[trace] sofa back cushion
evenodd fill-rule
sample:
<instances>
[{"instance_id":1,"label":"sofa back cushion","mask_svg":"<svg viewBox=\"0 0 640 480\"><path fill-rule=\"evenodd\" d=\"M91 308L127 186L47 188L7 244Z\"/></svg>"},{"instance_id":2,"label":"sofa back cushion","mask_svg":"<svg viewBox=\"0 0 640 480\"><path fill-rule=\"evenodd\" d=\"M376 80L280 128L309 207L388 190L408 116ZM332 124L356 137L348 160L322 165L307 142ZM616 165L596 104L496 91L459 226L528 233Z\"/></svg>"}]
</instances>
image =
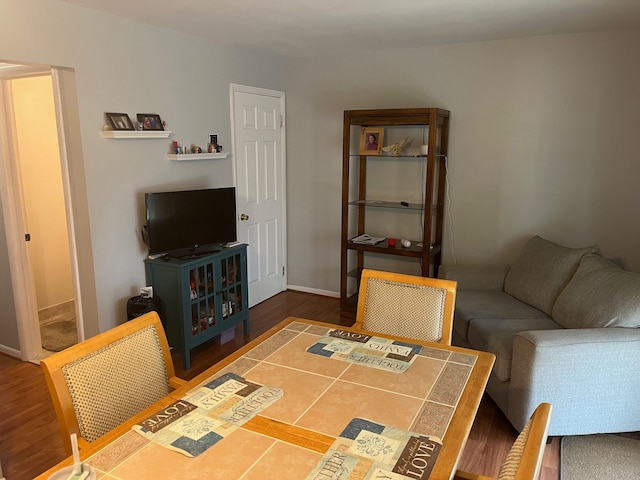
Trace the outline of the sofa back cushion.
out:
<instances>
[{"instance_id":1,"label":"sofa back cushion","mask_svg":"<svg viewBox=\"0 0 640 480\"><path fill-rule=\"evenodd\" d=\"M517 259L505 277L505 292L551 316L554 304L559 294L572 277L576 270L582 257L588 254L601 254L597 245L583 248L570 248L559 245L536 235L527 242Z\"/></svg>"},{"instance_id":2,"label":"sofa back cushion","mask_svg":"<svg viewBox=\"0 0 640 480\"><path fill-rule=\"evenodd\" d=\"M597 255L587 255L582 260L575 274L566 287L560 294L553 308L552 317L557 323L566 328L632 327L636 328L640 327L640 274L626 271Z\"/></svg>"}]
</instances>

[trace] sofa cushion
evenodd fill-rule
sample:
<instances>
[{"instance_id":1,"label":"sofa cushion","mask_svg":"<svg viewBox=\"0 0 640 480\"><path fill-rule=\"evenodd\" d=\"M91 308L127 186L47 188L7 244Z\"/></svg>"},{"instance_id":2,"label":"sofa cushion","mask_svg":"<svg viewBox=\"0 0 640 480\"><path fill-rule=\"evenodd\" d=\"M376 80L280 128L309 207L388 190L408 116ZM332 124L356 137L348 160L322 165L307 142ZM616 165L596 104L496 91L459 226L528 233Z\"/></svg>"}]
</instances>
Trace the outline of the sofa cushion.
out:
<instances>
[{"instance_id":1,"label":"sofa cushion","mask_svg":"<svg viewBox=\"0 0 640 480\"><path fill-rule=\"evenodd\" d=\"M505 382L510 380L513 345L514 338L519 332L537 330L555 330L563 328L548 318L509 319L499 318L484 318L482 319L474 319L469 323L468 339L471 346L476 349L492 353L496 356L494 367L492 373L501 381Z\"/></svg>"},{"instance_id":2,"label":"sofa cushion","mask_svg":"<svg viewBox=\"0 0 640 480\"><path fill-rule=\"evenodd\" d=\"M575 274L566 287L560 294L552 311L554 320L566 328L629 327L636 328L640 327L640 274L627 271L597 255L587 255L582 260Z\"/></svg>"},{"instance_id":3,"label":"sofa cushion","mask_svg":"<svg viewBox=\"0 0 640 480\"><path fill-rule=\"evenodd\" d=\"M469 323L472 319L479 318L516 319L523 318L549 318L546 314L516 299L507 293L499 291L458 291L456 295L456 303L454 317L454 329L458 335L467 340Z\"/></svg>"},{"instance_id":4,"label":"sofa cushion","mask_svg":"<svg viewBox=\"0 0 640 480\"><path fill-rule=\"evenodd\" d=\"M567 248L537 236L533 236L527 243L505 277L505 291L520 300L550 315L554 304L558 296L574 274L582 257L587 254L599 254L600 250L596 245L583 248Z\"/></svg>"}]
</instances>

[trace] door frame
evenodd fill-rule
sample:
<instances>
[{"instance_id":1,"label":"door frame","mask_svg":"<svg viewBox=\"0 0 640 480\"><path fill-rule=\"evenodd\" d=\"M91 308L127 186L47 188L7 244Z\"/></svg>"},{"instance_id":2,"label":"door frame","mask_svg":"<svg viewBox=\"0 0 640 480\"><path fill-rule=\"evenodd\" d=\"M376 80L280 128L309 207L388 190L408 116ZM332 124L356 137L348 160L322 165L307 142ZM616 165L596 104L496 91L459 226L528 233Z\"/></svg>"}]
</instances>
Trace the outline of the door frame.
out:
<instances>
[{"instance_id":1,"label":"door frame","mask_svg":"<svg viewBox=\"0 0 640 480\"><path fill-rule=\"evenodd\" d=\"M21 176L18 164L17 142L15 135L13 111L8 80L17 76L6 76L1 79L0 100L2 107L0 118L0 140L1 138L0 161L3 166L0 175L1 196L6 235L20 349L20 360L38 363L43 356L34 281L32 277L27 246L23 239L26 230ZM74 291L76 322L79 342L85 339L80 278L72 202L71 187L63 111L60 73L56 68L46 67L26 67L18 76L25 77L40 75L51 75L52 81L55 113L67 224L72 275L72 286Z\"/></svg>"},{"instance_id":2,"label":"door frame","mask_svg":"<svg viewBox=\"0 0 640 480\"><path fill-rule=\"evenodd\" d=\"M236 188L238 184L237 169L238 155L236 151L235 108L235 93L243 93L261 96L273 97L279 100L280 104L281 120L280 137L281 143L281 171L279 174L282 187L282 194L283 198L281 216L282 214L282 229L279 236L282 240L282 249L283 255L282 264L284 268L284 273L282 276L282 287L281 292L287 290L288 284L288 261L287 238L287 196L286 173L286 147L285 92L274 90L232 83L230 83L229 93L230 101L230 124L231 130L232 156L233 160L232 165L233 183ZM240 218L236 218L237 225Z\"/></svg>"}]
</instances>

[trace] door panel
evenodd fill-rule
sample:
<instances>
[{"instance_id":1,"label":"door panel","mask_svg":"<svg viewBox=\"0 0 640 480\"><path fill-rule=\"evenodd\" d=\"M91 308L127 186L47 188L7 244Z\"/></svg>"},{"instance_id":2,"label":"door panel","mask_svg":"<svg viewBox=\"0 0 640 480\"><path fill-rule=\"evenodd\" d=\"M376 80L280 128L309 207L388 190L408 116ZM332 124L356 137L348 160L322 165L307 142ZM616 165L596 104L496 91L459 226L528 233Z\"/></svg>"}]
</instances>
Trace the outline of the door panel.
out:
<instances>
[{"instance_id":1,"label":"door panel","mask_svg":"<svg viewBox=\"0 0 640 480\"><path fill-rule=\"evenodd\" d=\"M249 245L248 254L249 305L252 306L286 289L286 276L284 272L285 252L284 138L281 121L284 94L252 89L245 91L241 86L232 86L232 110L233 114L236 179L238 200L238 238Z\"/></svg>"}]
</instances>

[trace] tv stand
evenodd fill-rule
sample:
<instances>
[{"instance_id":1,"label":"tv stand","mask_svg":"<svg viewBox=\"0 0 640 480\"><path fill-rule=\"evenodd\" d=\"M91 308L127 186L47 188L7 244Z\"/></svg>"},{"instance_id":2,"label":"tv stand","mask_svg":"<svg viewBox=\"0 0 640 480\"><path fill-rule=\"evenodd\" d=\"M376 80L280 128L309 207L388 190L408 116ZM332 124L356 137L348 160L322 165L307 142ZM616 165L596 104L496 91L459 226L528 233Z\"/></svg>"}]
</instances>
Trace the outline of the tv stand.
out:
<instances>
[{"instance_id":1,"label":"tv stand","mask_svg":"<svg viewBox=\"0 0 640 480\"><path fill-rule=\"evenodd\" d=\"M180 352L185 370L190 370L190 351L197 346L243 323L245 336L249 334L249 318L246 244L240 244L230 247L222 248L220 252L208 254L198 251L194 252L198 257L181 259L164 257L156 259L144 259L147 284L153 286L154 293L161 299L165 309L163 321L169 344Z\"/></svg>"},{"instance_id":2,"label":"tv stand","mask_svg":"<svg viewBox=\"0 0 640 480\"><path fill-rule=\"evenodd\" d=\"M215 253L221 252L223 249L223 245L208 245L206 246L191 248L170 252L167 255L172 258L182 260L191 259L195 259L199 258Z\"/></svg>"}]
</instances>

